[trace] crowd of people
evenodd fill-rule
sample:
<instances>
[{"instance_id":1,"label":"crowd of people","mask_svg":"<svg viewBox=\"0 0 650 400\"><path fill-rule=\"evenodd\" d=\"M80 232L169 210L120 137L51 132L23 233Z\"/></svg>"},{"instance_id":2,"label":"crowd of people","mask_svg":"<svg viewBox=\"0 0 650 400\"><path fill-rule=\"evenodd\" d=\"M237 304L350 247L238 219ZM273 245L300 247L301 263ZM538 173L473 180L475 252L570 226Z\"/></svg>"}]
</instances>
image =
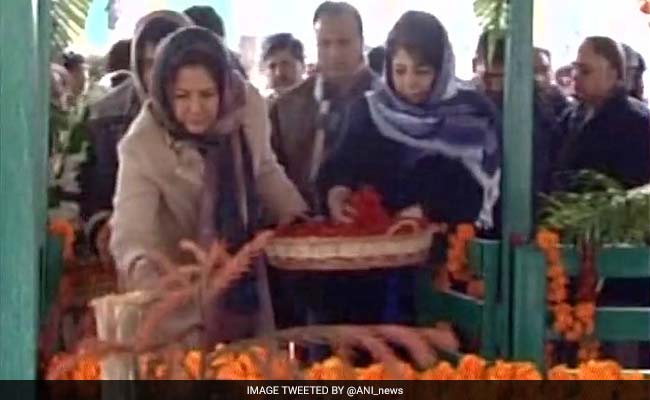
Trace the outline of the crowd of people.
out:
<instances>
[{"instance_id":1,"label":"crowd of people","mask_svg":"<svg viewBox=\"0 0 650 400\"><path fill-rule=\"evenodd\" d=\"M157 267L147 256L156 250L181 263L178 241L189 238L205 245L216 239L226 240L235 249L260 229L324 216L343 224L352 218L349 202L352 191L369 184L380 192L387 208L395 214L424 216L434 221L475 224L486 237L500 235L505 40L485 32L478 40L471 82L456 78L454 51L443 22L427 12L408 11L391 28L385 44L364 55L364 23L358 11L349 3L325 1L316 9L312 20L318 48L317 66L308 69L301 41L288 32L271 35L262 43L261 66L268 80L267 88L254 88L236 54L223 44L223 23L211 7L191 7L184 14L159 10L142 18L131 40L115 43L107 58L105 79L90 84L85 80L83 56L67 54L61 66L53 65L53 107L63 110L77 108L74 123L63 124L53 135L52 159L57 161L51 184L57 199L52 212L66 212L84 229L88 250L112 255L124 290L148 287L156 282ZM537 215L543 205L537 195L567 188L566 175L585 168L607 174L630 188L650 183L650 111L644 101L644 59L632 49L608 37L586 37L573 65L553 70L550 51L535 48L532 169L533 207ZM292 274L271 270L272 293L279 325L338 322L373 323L381 322L412 323L414 267L395 272L375 271L352 274ZM235 321L214 340L226 340L255 334L255 288L253 275L238 284L217 308L218 318ZM101 95L87 96L89 85L102 86ZM110 237L110 246L100 239Z\"/></svg>"}]
</instances>

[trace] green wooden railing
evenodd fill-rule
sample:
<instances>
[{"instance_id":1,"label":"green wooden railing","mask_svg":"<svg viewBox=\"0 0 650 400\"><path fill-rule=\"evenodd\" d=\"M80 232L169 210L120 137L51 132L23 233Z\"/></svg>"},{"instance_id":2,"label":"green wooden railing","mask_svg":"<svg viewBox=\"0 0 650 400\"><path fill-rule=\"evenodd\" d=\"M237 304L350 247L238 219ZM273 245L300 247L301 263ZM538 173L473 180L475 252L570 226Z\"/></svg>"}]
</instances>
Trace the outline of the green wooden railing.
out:
<instances>
[{"instance_id":1,"label":"green wooden railing","mask_svg":"<svg viewBox=\"0 0 650 400\"><path fill-rule=\"evenodd\" d=\"M45 261L41 264L40 277L39 306L39 313L42 321L45 321L51 308L55 301L59 290L59 285L63 272L64 265L63 260L63 238L60 236L49 235L46 240Z\"/></svg>"},{"instance_id":2,"label":"green wooden railing","mask_svg":"<svg viewBox=\"0 0 650 400\"><path fill-rule=\"evenodd\" d=\"M549 327L550 316L547 311L546 287L547 283L546 275L547 267L544 256L535 246L526 246L517 250L514 261L513 314L513 354L515 358L533 361L541 367L544 367L544 341L558 337ZM597 307L595 335L599 340L611 342L632 341L650 341L650 307ZM650 278L650 248L613 247L603 249L599 254L597 263L600 278ZM568 276L577 276L579 271L578 256L574 248L566 248L563 253Z\"/></svg>"},{"instance_id":3,"label":"green wooden railing","mask_svg":"<svg viewBox=\"0 0 650 400\"><path fill-rule=\"evenodd\" d=\"M426 326L438 321L449 321L465 335L475 339L480 339L482 355L488 358L493 358L501 354L503 346L507 341L503 336L508 333L504 304L499 299L499 284L500 272L499 254L500 244L496 241L488 241L478 240L471 243L469 255L469 263L473 273L485 281L485 295L483 299L479 300L452 290L441 292L434 289L432 276L419 280L417 293L418 315L418 324Z\"/></svg>"},{"instance_id":4,"label":"green wooden railing","mask_svg":"<svg viewBox=\"0 0 650 400\"><path fill-rule=\"evenodd\" d=\"M45 29L49 23L49 0L33 1L0 1L0 36L3 42L0 48L0 180L1 184L0 201L0 379L34 379L36 375L39 314L39 268L45 257L47 153L49 86L49 63L48 58L49 38Z\"/></svg>"}]
</instances>

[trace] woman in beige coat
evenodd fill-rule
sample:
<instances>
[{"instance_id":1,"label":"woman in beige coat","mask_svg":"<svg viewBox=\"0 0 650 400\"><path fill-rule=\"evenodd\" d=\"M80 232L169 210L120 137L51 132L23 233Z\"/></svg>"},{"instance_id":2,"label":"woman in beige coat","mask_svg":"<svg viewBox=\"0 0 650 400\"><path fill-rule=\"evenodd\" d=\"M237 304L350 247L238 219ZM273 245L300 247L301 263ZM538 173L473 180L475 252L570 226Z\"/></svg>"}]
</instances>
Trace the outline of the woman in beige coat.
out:
<instances>
[{"instance_id":1,"label":"woman in beige coat","mask_svg":"<svg viewBox=\"0 0 650 400\"><path fill-rule=\"evenodd\" d=\"M221 41L208 30L194 27L179 30L164 41L156 52L152 79L151 96L119 145L119 169L112 222L113 232L111 247L125 289L145 288L156 284L157 270L147 259L147 255L157 251L180 263L184 260L177 246L182 239L190 239L206 246L216 239L225 240L235 249L249 239L259 227L259 211L262 207L279 223L286 223L306 212L306 205L277 162L270 146L269 127L264 100L256 90L229 67L228 55ZM236 303L247 303L237 314L250 314L249 306L254 296L254 285L241 284L233 289L235 300L229 301L234 309L241 308Z\"/></svg>"}]
</instances>

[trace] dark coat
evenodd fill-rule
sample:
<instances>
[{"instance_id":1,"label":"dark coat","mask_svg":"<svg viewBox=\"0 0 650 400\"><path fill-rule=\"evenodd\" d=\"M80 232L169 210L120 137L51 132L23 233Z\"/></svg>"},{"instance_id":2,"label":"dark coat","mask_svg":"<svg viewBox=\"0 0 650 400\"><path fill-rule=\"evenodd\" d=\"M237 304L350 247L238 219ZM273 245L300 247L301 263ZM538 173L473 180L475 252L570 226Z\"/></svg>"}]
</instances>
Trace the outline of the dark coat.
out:
<instances>
[{"instance_id":1,"label":"dark coat","mask_svg":"<svg viewBox=\"0 0 650 400\"><path fill-rule=\"evenodd\" d=\"M322 187L326 190L338 184L354 188L364 184L372 185L381 193L386 206L394 212L415 204L422 205L428 217L433 220L453 223L468 222L472 223L476 220L482 205L482 188L460 161L437 155L431 155L392 140L383 136L371 118L367 101L363 99L350 108L343 140L332 156L324 166L319 177ZM454 101L480 103L479 105L494 116L493 123L498 124L492 108L486 99L473 91L461 90Z\"/></svg>"},{"instance_id":2,"label":"dark coat","mask_svg":"<svg viewBox=\"0 0 650 400\"><path fill-rule=\"evenodd\" d=\"M310 169L319 117L319 105L314 94L316 82L316 78L312 77L282 95L272 104L269 112L272 130L271 137L273 148L278 157L278 161L284 166L288 176L293 182L313 209L317 203L314 197L315 189L309 178ZM347 107L355 101L363 97L364 93L370 89L376 77L370 70L365 69L360 72L357 81L353 88L342 98L332 99L332 105L326 121L322 121L326 127L325 155L329 154L333 145L339 141Z\"/></svg>"},{"instance_id":3,"label":"dark coat","mask_svg":"<svg viewBox=\"0 0 650 400\"><path fill-rule=\"evenodd\" d=\"M128 129L140 110L140 100L132 78L131 77L108 93L96 103L89 106L89 117L84 123L90 145L91 152L87 161L82 167L81 178L81 216L86 221L93 220L93 216L102 211L113 210L112 202L115 189L118 166L117 145Z\"/></svg>"},{"instance_id":4,"label":"dark coat","mask_svg":"<svg viewBox=\"0 0 650 400\"><path fill-rule=\"evenodd\" d=\"M641 102L627 96L622 90L616 92L591 118L587 118L584 105L579 104L570 109L562 120L562 135L559 141L559 150L556 166L557 186L561 188L564 184L562 177L568 172L582 170L593 170L610 176L620 181L628 188L639 186L650 182L650 110Z\"/></svg>"}]
</instances>

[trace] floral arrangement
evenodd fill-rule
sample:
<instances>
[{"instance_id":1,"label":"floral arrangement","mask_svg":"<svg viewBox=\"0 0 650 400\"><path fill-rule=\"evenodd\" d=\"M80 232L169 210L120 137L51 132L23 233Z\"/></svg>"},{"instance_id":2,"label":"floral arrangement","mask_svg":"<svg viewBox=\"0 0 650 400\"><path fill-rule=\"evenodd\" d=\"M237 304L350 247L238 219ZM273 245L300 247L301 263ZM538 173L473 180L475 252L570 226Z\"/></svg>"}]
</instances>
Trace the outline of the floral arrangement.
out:
<instances>
[{"instance_id":1,"label":"floral arrangement","mask_svg":"<svg viewBox=\"0 0 650 400\"><path fill-rule=\"evenodd\" d=\"M89 369L92 360L100 360L109 355L126 354L148 358L147 362L140 362L140 370L148 377L178 377L178 371L189 369L196 378L213 379L218 376L254 376L247 358L265 358L264 354L258 351L250 353L249 348L263 348L270 352L266 359L276 362L286 343L292 342L301 345L319 345L328 344L334 352L344 358L360 350L366 352L378 363L393 365L398 359L393 345L405 350L417 366L431 365L435 360L436 349L457 350L456 338L447 330L424 328L419 329L397 326L310 326L279 331L247 341L236 342L218 349L208 349L209 339L205 330L207 313L204 307L210 307L228 287L250 269L251 261L260 254L273 235L273 232L262 232L245 245L235 254L229 254L224 243L216 243L207 250L187 241L181 243L181 248L194 256L195 263L181 266L176 265L161 255L150 256L151 262L155 262L160 275L157 286L150 291L151 299L143 319L138 324L132 341L120 343L92 338L82 341L74 353L57 357L48 366L47 379L60 379L71 376L92 375L97 369ZM162 325L176 311L186 306L191 302L199 308L200 322L162 338L157 335ZM206 347L187 354L179 347L186 337L198 333ZM234 360L240 364L223 363L224 357L228 352L237 354ZM229 366L224 371L211 371L212 365ZM162 364L154 362L161 357L166 361ZM188 368L174 368L173 365L184 365ZM278 370L275 365L270 371ZM265 373L264 377L273 376Z\"/></svg>"},{"instance_id":2,"label":"floral arrangement","mask_svg":"<svg viewBox=\"0 0 650 400\"><path fill-rule=\"evenodd\" d=\"M352 223L338 223L327 221L313 221L282 227L275 232L278 237L351 237L381 235L386 234L397 221L398 217L393 217L383 205L381 196L373 187L365 186L351 194L349 205L353 211ZM413 220L423 229L429 225L425 219L408 218ZM412 233L412 230L405 229L395 232L395 234L405 234Z\"/></svg>"},{"instance_id":3,"label":"floral arrangement","mask_svg":"<svg viewBox=\"0 0 650 400\"><path fill-rule=\"evenodd\" d=\"M469 296L481 299L484 297L485 289L484 281L476 276L470 271L468 255L469 247L472 241L476 236L476 232L474 226L470 224L461 224L456 227L455 231L448 235L448 245L446 262L444 268L439 269L435 277L434 286L440 290L447 290L455 283L462 283L466 284L466 291Z\"/></svg>"},{"instance_id":4,"label":"floral arrangement","mask_svg":"<svg viewBox=\"0 0 650 400\"><path fill-rule=\"evenodd\" d=\"M640 371L625 371L614 361L590 361L582 363L575 369L571 369L564 365L559 365L549 370L545 376L530 362L509 362L501 360L491 362L472 354L462 357L456 366L446 361L437 362L431 367L417 370L412 365L402 361L373 363L362 367L356 367L342 357L333 356L303 368L286 353L274 353L265 347L253 346L241 351L226 350L226 346L222 346L206 357L201 351L193 350L185 352L177 349L165 353L145 354L139 357L140 372L142 379L166 380L172 378L196 380L203 375L205 379L228 380L298 379L303 380L467 380L498 380L502 381L515 380L642 380L646 379ZM79 358L74 368L58 378L62 379L95 380L100 378L100 368L98 359L88 356ZM59 359L55 358L52 362L54 368ZM203 364L203 360L208 360L207 364Z\"/></svg>"},{"instance_id":5,"label":"floral arrangement","mask_svg":"<svg viewBox=\"0 0 650 400\"><path fill-rule=\"evenodd\" d=\"M596 308L595 299L579 301L574 305L569 304L569 295L567 287L569 281L562 260L558 234L547 230L540 230L537 235L537 245L544 253L548 267L547 274L548 283L547 300L554 319L553 328L569 342L578 342L580 346L578 357L583 361L597 358L599 343L593 336L595 327L595 316Z\"/></svg>"}]
</instances>

